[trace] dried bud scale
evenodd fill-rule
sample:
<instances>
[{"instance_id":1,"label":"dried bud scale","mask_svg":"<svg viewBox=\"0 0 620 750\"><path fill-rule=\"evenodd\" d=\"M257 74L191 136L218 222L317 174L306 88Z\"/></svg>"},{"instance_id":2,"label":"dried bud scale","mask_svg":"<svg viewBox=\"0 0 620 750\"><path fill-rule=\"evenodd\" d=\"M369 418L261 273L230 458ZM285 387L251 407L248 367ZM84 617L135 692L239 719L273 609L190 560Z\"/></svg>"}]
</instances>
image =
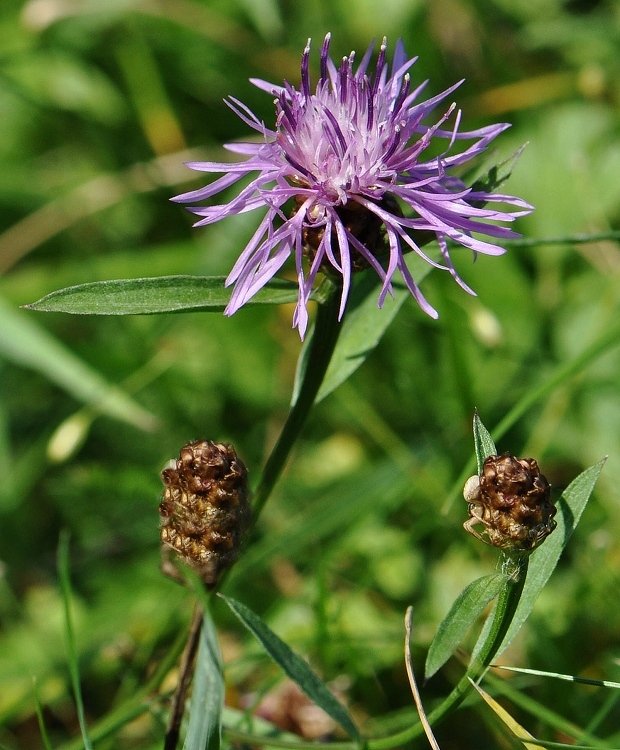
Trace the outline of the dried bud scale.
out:
<instances>
[{"instance_id":1,"label":"dried bud scale","mask_svg":"<svg viewBox=\"0 0 620 750\"><path fill-rule=\"evenodd\" d=\"M164 553L172 550L178 558L193 569L210 589L216 585L222 572L232 565L237 557L243 533L248 525L251 514L247 478L247 469L229 444L202 440L189 443L181 449L178 459L171 461L162 472L164 487L163 497L159 507L161 522L160 532ZM164 561L164 571L176 578L174 567Z\"/></svg>"},{"instance_id":2,"label":"dried bud scale","mask_svg":"<svg viewBox=\"0 0 620 750\"><path fill-rule=\"evenodd\" d=\"M551 488L545 476L541 474L537 462L531 458L517 458L507 453L495 455L486 458L480 477L471 477L465 485L464 496L467 502L470 517L464 524L464 528L481 541L509 551L528 552L539 546L556 527L554 517L557 510L551 499ZM483 525L482 534L475 530L476 525Z\"/></svg>"}]
</instances>

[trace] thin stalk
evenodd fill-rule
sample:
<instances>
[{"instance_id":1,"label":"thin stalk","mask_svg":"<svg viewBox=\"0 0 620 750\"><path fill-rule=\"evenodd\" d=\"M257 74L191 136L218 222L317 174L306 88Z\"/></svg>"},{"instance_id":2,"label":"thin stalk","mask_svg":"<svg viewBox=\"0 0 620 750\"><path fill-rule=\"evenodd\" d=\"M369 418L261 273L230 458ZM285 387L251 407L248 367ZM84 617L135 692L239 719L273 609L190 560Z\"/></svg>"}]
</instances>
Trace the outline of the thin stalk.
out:
<instances>
[{"instance_id":1,"label":"thin stalk","mask_svg":"<svg viewBox=\"0 0 620 750\"><path fill-rule=\"evenodd\" d=\"M323 302L319 303L313 331L306 360L302 383L296 400L291 410L281 433L264 467L261 479L255 494L253 506L253 524L257 520L277 481L284 467L292 449L306 421L328 368L341 328L341 323L338 319L340 298L337 285L326 280L330 287Z\"/></svg>"}]
</instances>

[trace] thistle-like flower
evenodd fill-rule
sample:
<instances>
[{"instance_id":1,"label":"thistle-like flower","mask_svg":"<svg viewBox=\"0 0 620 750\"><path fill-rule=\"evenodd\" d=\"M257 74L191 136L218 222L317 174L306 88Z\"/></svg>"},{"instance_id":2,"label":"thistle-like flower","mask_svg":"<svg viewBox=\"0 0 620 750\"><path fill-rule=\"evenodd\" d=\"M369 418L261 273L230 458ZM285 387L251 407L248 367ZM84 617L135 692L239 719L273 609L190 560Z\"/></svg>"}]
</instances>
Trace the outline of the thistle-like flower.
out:
<instances>
[{"instance_id":1,"label":"thistle-like flower","mask_svg":"<svg viewBox=\"0 0 620 750\"><path fill-rule=\"evenodd\" d=\"M232 315L278 272L290 255L294 255L299 291L293 322L303 339L308 323L307 303L318 273L325 270L342 277L340 318L344 312L354 270L372 266L382 281L378 305L392 292L392 280L397 268L420 307L433 318L438 315L422 294L405 263L404 252L414 251L431 265L448 271L468 293L475 294L459 277L450 259L448 242L456 243L485 254L498 255L505 251L500 245L477 238L475 233L502 240L520 236L496 222L511 222L532 208L517 197L470 189L451 172L479 154L509 125L498 124L466 132L459 131L460 114L451 103L431 125L427 118L462 82L427 100L420 98L426 82L411 90L409 71L417 58L407 58L401 40L397 43L390 73L386 58L387 40L382 43L374 72L368 73L373 44L355 69L353 52L337 67L329 56L330 35L326 36L320 55L320 76L313 93L309 73L310 40L302 54L300 90L286 82L281 87L254 78L251 83L275 96L276 126L270 130L243 104L232 96L227 104L249 126L262 135L262 143L230 143L225 148L249 158L235 163L197 162L187 164L197 171L225 173L206 187L175 197L176 202L191 203L206 200L255 171L253 179L228 203L207 207L193 206L189 210L201 217L195 226L208 225L231 215L266 207L266 213L226 280L235 285L225 314ZM430 238L437 238L443 263L433 260L420 248ZM455 148L455 141L473 141L462 150ZM488 204L504 204L513 210L495 209ZM433 157L426 153L432 143Z\"/></svg>"}]
</instances>

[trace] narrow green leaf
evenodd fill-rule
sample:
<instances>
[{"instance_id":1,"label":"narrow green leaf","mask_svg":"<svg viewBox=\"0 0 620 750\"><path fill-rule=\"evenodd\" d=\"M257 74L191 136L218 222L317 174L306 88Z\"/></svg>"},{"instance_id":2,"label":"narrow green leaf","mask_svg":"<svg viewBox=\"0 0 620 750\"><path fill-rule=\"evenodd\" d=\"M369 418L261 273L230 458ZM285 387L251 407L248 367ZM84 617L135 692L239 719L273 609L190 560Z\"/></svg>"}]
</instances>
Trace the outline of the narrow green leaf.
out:
<instances>
[{"instance_id":1,"label":"narrow green leaf","mask_svg":"<svg viewBox=\"0 0 620 750\"><path fill-rule=\"evenodd\" d=\"M225 277L208 277L185 275L175 275L147 278L112 280L81 284L56 291L25 307L36 311L99 315L125 315L199 311L222 312L227 305L231 295L231 288L224 287ZM281 304L297 301L297 283L280 279L273 279L246 304Z\"/></svg>"},{"instance_id":2,"label":"narrow green leaf","mask_svg":"<svg viewBox=\"0 0 620 750\"><path fill-rule=\"evenodd\" d=\"M378 309L378 299L380 291L380 281L374 272L370 270L357 276L347 302L346 312L337 344L325 377L316 398L317 403L343 383L364 361L372 353L403 304L412 295L402 282L393 283L394 297L388 295L382 308ZM413 253L407 258L407 264L418 284L432 270L432 266ZM306 339L299 361L293 394L292 403L296 402L305 367L305 355L309 349L313 331Z\"/></svg>"},{"instance_id":3,"label":"narrow green leaf","mask_svg":"<svg viewBox=\"0 0 620 750\"><path fill-rule=\"evenodd\" d=\"M32 321L29 315L12 307L0 298L0 354L22 366L36 370L69 392L76 398L95 407L100 412L147 430L154 429L157 425L157 419L118 388L109 384L94 370L87 365L44 329Z\"/></svg>"},{"instance_id":4,"label":"narrow green leaf","mask_svg":"<svg viewBox=\"0 0 620 750\"><path fill-rule=\"evenodd\" d=\"M517 673L546 677L566 681L574 682L579 684L583 684L616 689L620 689L620 683L618 682L579 677L577 676L534 669L515 667L503 665L493 665L495 669L500 669Z\"/></svg>"},{"instance_id":5,"label":"narrow green leaf","mask_svg":"<svg viewBox=\"0 0 620 750\"><path fill-rule=\"evenodd\" d=\"M497 450L493 440L490 434L480 419L476 409L474 416L473 424L474 442L478 473L481 476L484 462L490 455L497 455Z\"/></svg>"},{"instance_id":6,"label":"narrow green leaf","mask_svg":"<svg viewBox=\"0 0 620 750\"><path fill-rule=\"evenodd\" d=\"M339 724L356 740L360 739L359 733L348 712L337 700L326 685L301 657L294 653L266 624L257 614L236 600L220 594L221 598L226 602L233 612L244 625L254 636L268 654L317 706L321 708Z\"/></svg>"},{"instance_id":7,"label":"narrow green leaf","mask_svg":"<svg viewBox=\"0 0 620 750\"><path fill-rule=\"evenodd\" d=\"M438 671L454 652L465 636L470 627L481 614L490 601L496 597L505 585L508 579L506 575L498 573L484 576L469 584L461 593L440 625L428 652L425 667L425 679L428 679Z\"/></svg>"},{"instance_id":8,"label":"narrow green leaf","mask_svg":"<svg viewBox=\"0 0 620 750\"><path fill-rule=\"evenodd\" d=\"M71 608L72 595L69 568L69 536L68 532L61 532L58 550L58 571L65 616L65 638L68 662L78 719L85 750L93 750L87 727L81 690L78 658L73 627Z\"/></svg>"},{"instance_id":9,"label":"narrow green leaf","mask_svg":"<svg viewBox=\"0 0 620 750\"><path fill-rule=\"evenodd\" d=\"M224 703L224 682L222 672L222 663L216 631L209 611L205 610L201 632L189 712L189 723L183 750L219 750L221 742L221 720Z\"/></svg>"},{"instance_id":10,"label":"narrow green leaf","mask_svg":"<svg viewBox=\"0 0 620 750\"><path fill-rule=\"evenodd\" d=\"M471 187L472 191L481 192L493 192L505 182L507 181L518 162L527 145L527 143L520 147L511 155L501 162L491 167L484 176L474 182ZM479 204L484 207L484 202L480 201Z\"/></svg>"},{"instance_id":11,"label":"narrow green leaf","mask_svg":"<svg viewBox=\"0 0 620 750\"><path fill-rule=\"evenodd\" d=\"M540 593L548 581L559 560L562 552L569 540L579 521L606 460L604 458L601 462L585 470L567 487L558 503L557 527L541 546L532 553L529 560L529 568L523 591L515 615L502 643L496 654L496 658L508 647L525 621L529 616ZM485 639L492 620L491 615L487 620L475 647L472 659L476 657L479 650Z\"/></svg>"}]
</instances>

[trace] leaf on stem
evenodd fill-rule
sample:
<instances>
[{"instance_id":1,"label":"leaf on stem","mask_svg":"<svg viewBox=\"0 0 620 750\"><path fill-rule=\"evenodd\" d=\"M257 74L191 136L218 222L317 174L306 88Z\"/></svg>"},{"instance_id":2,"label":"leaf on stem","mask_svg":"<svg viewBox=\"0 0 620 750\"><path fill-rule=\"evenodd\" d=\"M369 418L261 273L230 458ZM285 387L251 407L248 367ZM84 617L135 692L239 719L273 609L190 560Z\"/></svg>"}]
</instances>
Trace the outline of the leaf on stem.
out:
<instances>
[{"instance_id":1,"label":"leaf on stem","mask_svg":"<svg viewBox=\"0 0 620 750\"><path fill-rule=\"evenodd\" d=\"M440 625L428 652L425 668L425 679L428 679L438 671L454 652L465 636L470 627L481 614L490 601L498 595L508 580L508 576L500 573L484 576L469 584L461 593Z\"/></svg>"},{"instance_id":2,"label":"leaf on stem","mask_svg":"<svg viewBox=\"0 0 620 750\"><path fill-rule=\"evenodd\" d=\"M186 275L175 275L147 278L112 280L81 284L52 292L36 302L23 307L30 310L91 315L128 315L199 311L222 312L228 303L231 295L231 288L225 287L225 277L209 277ZM247 304L283 304L297 301L297 284L283 279L273 279L253 296Z\"/></svg>"},{"instance_id":3,"label":"leaf on stem","mask_svg":"<svg viewBox=\"0 0 620 750\"><path fill-rule=\"evenodd\" d=\"M205 608L195 669L192 694L189 711L189 723L183 750L219 750L221 739L222 714L224 703L224 682L222 672L222 661L216 631L209 610Z\"/></svg>"},{"instance_id":4,"label":"leaf on stem","mask_svg":"<svg viewBox=\"0 0 620 750\"><path fill-rule=\"evenodd\" d=\"M494 442L490 434L480 419L477 409L474 414L473 427L475 452L477 463L477 473L481 476L484 462L490 455L497 455L497 450Z\"/></svg>"},{"instance_id":5,"label":"leaf on stem","mask_svg":"<svg viewBox=\"0 0 620 750\"><path fill-rule=\"evenodd\" d=\"M274 662L279 665L288 677L293 680L310 699L345 729L350 736L359 741L360 735L347 710L339 703L326 685L301 657L294 653L287 644L282 641L257 614L235 599L219 594L242 623L254 636Z\"/></svg>"}]
</instances>

